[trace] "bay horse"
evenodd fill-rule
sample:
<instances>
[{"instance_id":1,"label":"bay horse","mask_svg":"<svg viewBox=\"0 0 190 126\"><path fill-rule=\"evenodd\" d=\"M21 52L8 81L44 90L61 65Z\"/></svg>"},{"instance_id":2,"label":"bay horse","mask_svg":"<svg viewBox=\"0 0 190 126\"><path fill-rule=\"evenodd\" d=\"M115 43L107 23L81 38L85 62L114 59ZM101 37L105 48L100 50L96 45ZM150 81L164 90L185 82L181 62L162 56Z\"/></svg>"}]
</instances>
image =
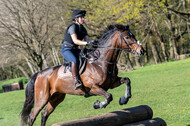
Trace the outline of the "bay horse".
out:
<instances>
[{"instance_id":1,"label":"bay horse","mask_svg":"<svg viewBox=\"0 0 190 126\"><path fill-rule=\"evenodd\" d=\"M23 126L26 125L32 126L37 116L41 110L45 107L41 114L41 126L45 126L48 117L54 110L58 104L62 102L67 94L77 95L81 95L87 97L91 96L96 95L102 96L106 98L103 102L97 101L93 104L95 109L101 108L105 108L113 99L111 94L107 92L108 89L112 89L119 86L124 83L126 84L126 88L125 95L120 98L119 104L121 105L126 104L131 96L131 92L130 79L126 77L118 77L117 61L120 53L123 49L133 53L137 56L143 55L143 48L140 42L136 40L134 35L130 31L128 26L118 24L114 24L107 27L102 36L99 37L94 43L93 47L86 56L86 61L83 66L82 73L80 69L80 76L83 83L83 88L81 89L75 90L74 84L71 73L68 69L65 73L63 72L66 66L63 65L51 67L36 73L31 77L26 87L25 92L26 97L23 108L21 112L21 123Z\"/></svg>"}]
</instances>

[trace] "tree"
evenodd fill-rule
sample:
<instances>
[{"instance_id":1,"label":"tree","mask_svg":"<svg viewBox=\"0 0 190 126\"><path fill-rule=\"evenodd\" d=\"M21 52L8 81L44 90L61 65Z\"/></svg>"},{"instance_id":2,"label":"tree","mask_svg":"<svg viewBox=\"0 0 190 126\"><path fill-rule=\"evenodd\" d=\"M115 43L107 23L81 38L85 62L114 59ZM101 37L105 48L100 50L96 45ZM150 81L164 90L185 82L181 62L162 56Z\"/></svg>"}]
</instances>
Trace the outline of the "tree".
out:
<instances>
[{"instance_id":1,"label":"tree","mask_svg":"<svg viewBox=\"0 0 190 126\"><path fill-rule=\"evenodd\" d=\"M0 3L0 37L1 41L0 60L1 65L0 71L3 71L2 78L16 76L20 76L21 73L26 76L30 76L31 74L50 66L57 65L62 63L61 54L62 39L64 38L64 33L68 25L72 23L71 16L72 11L76 9L83 9L87 11L86 18L86 27L91 38L93 40L100 36L106 27L111 24L118 23L125 25L130 25L130 29L133 34L135 34L137 40L141 41L146 51L145 56L139 59L134 57L130 54L126 55L122 54L120 60L118 61L119 65L123 64L127 64L128 67L133 67L134 64L141 66L144 65L141 63L147 63L152 61L157 64L163 61L168 61L170 57L178 60L181 54L186 54L190 52L190 24L189 0L181 0L142 0L138 1L130 0L101 0L97 1L93 0L53 0L55 1L47 0L2 0ZM18 74L12 73L18 71Z\"/></svg>"},{"instance_id":2,"label":"tree","mask_svg":"<svg viewBox=\"0 0 190 126\"><path fill-rule=\"evenodd\" d=\"M167 7L167 11L166 16L168 20L166 22L171 33L170 41L170 58L180 59L179 58L179 52L177 48L177 43L178 43L180 38L182 38L182 36L188 33L187 29L189 28L188 24L189 20L188 19L190 15L190 14L186 13L185 14L186 9L186 5L185 7L186 2L185 0L179 1L175 1L175 3L173 4L171 4L171 1L165 0L165 6ZM170 4L172 5L169 5Z\"/></svg>"},{"instance_id":3,"label":"tree","mask_svg":"<svg viewBox=\"0 0 190 126\"><path fill-rule=\"evenodd\" d=\"M30 64L35 68L35 72L43 69L48 67L48 63L46 59L48 54L47 50L51 48L50 44L54 39L59 32L56 32L56 24L55 26L56 22L57 21L53 15L53 8L54 4L52 1L36 0L32 1L28 0L13 0L15 1L7 0L3 0L2 3L4 6L0 14L0 23L2 31L1 31L4 36L9 40L6 44L20 51Z\"/></svg>"}]
</instances>

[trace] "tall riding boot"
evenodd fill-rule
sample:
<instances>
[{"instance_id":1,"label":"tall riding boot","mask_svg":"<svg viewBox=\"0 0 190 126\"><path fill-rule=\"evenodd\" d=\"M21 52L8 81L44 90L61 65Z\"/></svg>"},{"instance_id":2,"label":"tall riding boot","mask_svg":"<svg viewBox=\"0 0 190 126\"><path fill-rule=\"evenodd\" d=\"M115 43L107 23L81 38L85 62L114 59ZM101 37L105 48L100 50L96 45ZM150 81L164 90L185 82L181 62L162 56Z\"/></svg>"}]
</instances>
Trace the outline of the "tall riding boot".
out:
<instances>
[{"instance_id":1,"label":"tall riding boot","mask_svg":"<svg viewBox=\"0 0 190 126\"><path fill-rule=\"evenodd\" d=\"M79 76L79 73L77 65L73 62L72 61L71 69L73 80L74 80L75 90L81 88L82 87L82 83Z\"/></svg>"}]
</instances>

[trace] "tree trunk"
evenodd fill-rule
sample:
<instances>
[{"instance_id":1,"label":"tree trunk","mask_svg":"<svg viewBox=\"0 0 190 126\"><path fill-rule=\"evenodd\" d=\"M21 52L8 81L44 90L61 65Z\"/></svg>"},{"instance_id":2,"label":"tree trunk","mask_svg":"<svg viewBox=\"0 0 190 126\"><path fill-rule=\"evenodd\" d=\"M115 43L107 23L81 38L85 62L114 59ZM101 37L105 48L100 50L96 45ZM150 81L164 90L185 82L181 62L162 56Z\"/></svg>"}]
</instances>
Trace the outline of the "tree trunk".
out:
<instances>
[{"instance_id":1,"label":"tree trunk","mask_svg":"<svg viewBox=\"0 0 190 126\"><path fill-rule=\"evenodd\" d=\"M48 68L48 65L46 60L44 54L41 55L43 62L44 68Z\"/></svg>"},{"instance_id":2,"label":"tree trunk","mask_svg":"<svg viewBox=\"0 0 190 126\"><path fill-rule=\"evenodd\" d=\"M169 44L170 50L169 48L170 53L169 58L172 59L174 58L174 51L172 41L170 37L169 40Z\"/></svg>"},{"instance_id":3,"label":"tree trunk","mask_svg":"<svg viewBox=\"0 0 190 126\"><path fill-rule=\"evenodd\" d=\"M151 48L154 59L155 63L157 64L161 62L160 58L159 57L158 53L154 44L152 41L152 35L150 35L149 38L149 40L148 40Z\"/></svg>"},{"instance_id":4,"label":"tree trunk","mask_svg":"<svg viewBox=\"0 0 190 126\"><path fill-rule=\"evenodd\" d=\"M178 55L176 46L175 35L175 28L174 24L172 20L172 14L168 11L166 16L168 20L169 28L171 32L171 39L169 39L170 43L170 56L168 57L178 59L179 55ZM165 0L165 4L167 8L168 6L167 0Z\"/></svg>"},{"instance_id":5,"label":"tree trunk","mask_svg":"<svg viewBox=\"0 0 190 126\"><path fill-rule=\"evenodd\" d=\"M140 62L140 58L139 57L135 57L136 67L142 67L141 63Z\"/></svg>"},{"instance_id":6,"label":"tree trunk","mask_svg":"<svg viewBox=\"0 0 190 126\"><path fill-rule=\"evenodd\" d=\"M17 68L22 71L22 72L26 78L30 78L28 74L21 65L17 65Z\"/></svg>"},{"instance_id":7,"label":"tree trunk","mask_svg":"<svg viewBox=\"0 0 190 126\"><path fill-rule=\"evenodd\" d=\"M143 62L148 63L149 61L149 56L148 49L148 45L147 41L144 45L145 49L145 60L144 58L145 61Z\"/></svg>"},{"instance_id":8,"label":"tree trunk","mask_svg":"<svg viewBox=\"0 0 190 126\"><path fill-rule=\"evenodd\" d=\"M190 0L188 0L188 12L190 15Z\"/></svg>"},{"instance_id":9,"label":"tree trunk","mask_svg":"<svg viewBox=\"0 0 190 126\"><path fill-rule=\"evenodd\" d=\"M170 42L172 46L170 47L174 48L171 50L173 50L173 54L174 54L173 58L178 59L179 55L177 52L177 50L175 38L175 26L173 24L172 20L170 20L170 24L171 36L171 40L170 38L171 42Z\"/></svg>"},{"instance_id":10,"label":"tree trunk","mask_svg":"<svg viewBox=\"0 0 190 126\"><path fill-rule=\"evenodd\" d=\"M161 45L163 55L166 62L168 62L168 57L166 52L166 48L164 42L162 40L159 30L156 30L155 25L157 26L156 21L154 26L153 24L153 28L155 35L156 33L156 38L157 38Z\"/></svg>"},{"instance_id":11,"label":"tree trunk","mask_svg":"<svg viewBox=\"0 0 190 126\"><path fill-rule=\"evenodd\" d=\"M179 59L179 55L177 51L176 43L175 39L171 40L173 41L173 46L174 44L173 48L174 48L175 59L179 60L177 59Z\"/></svg>"},{"instance_id":12,"label":"tree trunk","mask_svg":"<svg viewBox=\"0 0 190 126\"><path fill-rule=\"evenodd\" d=\"M54 65L60 65L61 63L57 52L55 48L52 48L52 59L54 63Z\"/></svg>"},{"instance_id":13,"label":"tree trunk","mask_svg":"<svg viewBox=\"0 0 190 126\"><path fill-rule=\"evenodd\" d=\"M56 62L54 58L53 54L50 54L54 67L56 64Z\"/></svg>"},{"instance_id":14,"label":"tree trunk","mask_svg":"<svg viewBox=\"0 0 190 126\"><path fill-rule=\"evenodd\" d=\"M129 57L129 53L127 53L124 51L122 51L122 52L119 59L118 63L118 67L120 71L121 71L125 70L126 72L126 70L129 71L133 70L133 67L131 61Z\"/></svg>"},{"instance_id":15,"label":"tree trunk","mask_svg":"<svg viewBox=\"0 0 190 126\"><path fill-rule=\"evenodd\" d=\"M26 57L25 59L29 67L31 72L32 72L33 75L35 72L31 64Z\"/></svg>"},{"instance_id":16,"label":"tree trunk","mask_svg":"<svg viewBox=\"0 0 190 126\"><path fill-rule=\"evenodd\" d=\"M125 51L126 61L128 68L128 70L133 70L133 66L131 61L129 57L129 53L126 53Z\"/></svg>"}]
</instances>

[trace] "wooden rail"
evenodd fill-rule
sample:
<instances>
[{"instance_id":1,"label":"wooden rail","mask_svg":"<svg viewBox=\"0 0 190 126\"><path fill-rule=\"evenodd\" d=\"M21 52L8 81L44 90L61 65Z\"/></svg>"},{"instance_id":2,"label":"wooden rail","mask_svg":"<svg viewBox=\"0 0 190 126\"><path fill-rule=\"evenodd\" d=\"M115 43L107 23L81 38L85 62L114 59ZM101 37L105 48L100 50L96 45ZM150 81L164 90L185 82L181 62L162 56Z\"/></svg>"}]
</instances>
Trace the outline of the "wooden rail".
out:
<instances>
[{"instance_id":1,"label":"wooden rail","mask_svg":"<svg viewBox=\"0 0 190 126\"><path fill-rule=\"evenodd\" d=\"M152 109L149 106L145 105L139 105L141 106L134 107L112 112L97 116L89 117L86 118L69 121L57 123L52 125L53 126L166 126L166 125L165 121L160 118L158 118L152 119L153 113Z\"/></svg>"}]
</instances>

